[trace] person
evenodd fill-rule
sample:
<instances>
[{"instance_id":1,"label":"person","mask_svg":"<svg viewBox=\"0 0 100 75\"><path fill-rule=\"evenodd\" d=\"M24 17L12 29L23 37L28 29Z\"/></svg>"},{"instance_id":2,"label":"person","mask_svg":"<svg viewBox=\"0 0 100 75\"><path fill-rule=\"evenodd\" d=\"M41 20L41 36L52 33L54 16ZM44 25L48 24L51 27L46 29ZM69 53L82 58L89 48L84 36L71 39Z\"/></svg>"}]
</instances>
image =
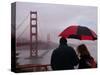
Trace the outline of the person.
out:
<instances>
[{"instance_id":1,"label":"person","mask_svg":"<svg viewBox=\"0 0 100 75\"><path fill-rule=\"evenodd\" d=\"M87 48L84 44L82 44L78 46L77 51L79 55L80 58L79 63L79 68L78 66L79 69L90 68L96 68L96 61L95 63L94 59L90 54Z\"/></svg>"},{"instance_id":2,"label":"person","mask_svg":"<svg viewBox=\"0 0 100 75\"><path fill-rule=\"evenodd\" d=\"M77 55L76 54L75 50L71 47L67 45L67 40L65 38L61 38L60 41L60 43L59 47L54 50L51 56L51 68L54 70L65 70L74 69L74 66L77 65L79 60Z\"/></svg>"}]
</instances>

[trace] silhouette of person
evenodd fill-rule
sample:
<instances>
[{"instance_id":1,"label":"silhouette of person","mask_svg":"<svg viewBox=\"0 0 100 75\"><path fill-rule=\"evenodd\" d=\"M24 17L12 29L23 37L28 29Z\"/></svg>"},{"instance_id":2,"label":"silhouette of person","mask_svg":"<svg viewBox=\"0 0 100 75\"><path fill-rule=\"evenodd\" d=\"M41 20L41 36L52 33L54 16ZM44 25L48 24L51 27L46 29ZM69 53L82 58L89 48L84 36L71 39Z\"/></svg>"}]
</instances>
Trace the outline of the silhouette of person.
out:
<instances>
[{"instance_id":1,"label":"silhouette of person","mask_svg":"<svg viewBox=\"0 0 100 75\"><path fill-rule=\"evenodd\" d=\"M79 69L90 68L95 68L96 67L96 63L93 58L90 54L87 48L84 44L82 44L78 46L77 51L79 55L80 58L79 63L79 68L78 66Z\"/></svg>"},{"instance_id":2,"label":"silhouette of person","mask_svg":"<svg viewBox=\"0 0 100 75\"><path fill-rule=\"evenodd\" d=\"M74 69L74 66L77 65L79 60L74 49L71 47L67 45L67 40L66 39L62 37L60 40L60 44L59 47L54 50L51 56L51 68L54 70L63 70Z\"/></svg>"}]
</instances>

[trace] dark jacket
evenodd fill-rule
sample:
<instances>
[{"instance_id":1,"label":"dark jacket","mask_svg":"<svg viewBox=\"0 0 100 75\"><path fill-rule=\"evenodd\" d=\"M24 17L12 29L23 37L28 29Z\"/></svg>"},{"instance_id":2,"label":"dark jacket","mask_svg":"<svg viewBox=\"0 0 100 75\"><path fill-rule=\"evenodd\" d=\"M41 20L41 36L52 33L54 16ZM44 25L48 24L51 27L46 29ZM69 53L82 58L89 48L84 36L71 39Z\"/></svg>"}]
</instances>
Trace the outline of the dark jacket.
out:
<instances>
[{"instance_id":1,"label":"dark jacket","mask_svg":"<svg viewBox=\"0 0 100 75\"><path fill-rule=\"evenodd\" d=\"M88 62L90 62L88 61L93 59L93 58L89 56L80 56L79 65L79 69L90 68L91 68L91 67Z\"/></svg>"},{"instance_id":2,"label":"dark jacket","mask_svg":"<svg viewBox=\"0 0 100 75\"><path fill-rule=\"evenodd\" d=\"M74 66L77 65L79 60L73 48L72 48L68 46L67 47L67 43L66 45L64 44L65 45L60 45L58 48L53 51L51 58L51 66L53 70L61 70L74 69Z\"/></svg>"}]
</instances>

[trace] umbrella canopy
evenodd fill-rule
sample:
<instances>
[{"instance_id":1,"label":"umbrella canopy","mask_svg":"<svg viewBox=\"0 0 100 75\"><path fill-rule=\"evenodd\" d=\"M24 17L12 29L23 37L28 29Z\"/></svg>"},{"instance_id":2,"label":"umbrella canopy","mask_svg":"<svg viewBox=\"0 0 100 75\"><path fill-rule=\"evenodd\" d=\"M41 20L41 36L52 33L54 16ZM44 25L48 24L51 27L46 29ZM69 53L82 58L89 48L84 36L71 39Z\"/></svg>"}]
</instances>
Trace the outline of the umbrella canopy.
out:
<instances>
[{"instance_id":1,"label":"umbrella canopy","mask_svg":"<svg viewBox=\"0 0 100 75\"><path fill-rule=\"evenodd\" d=\"M61 32L59 36L66 38L72 38L82 40L96 40L97 38L97 36L95 32L88 28L83 26L70 26L67 28L62 32Z\"/></svg>"}]
</instances>

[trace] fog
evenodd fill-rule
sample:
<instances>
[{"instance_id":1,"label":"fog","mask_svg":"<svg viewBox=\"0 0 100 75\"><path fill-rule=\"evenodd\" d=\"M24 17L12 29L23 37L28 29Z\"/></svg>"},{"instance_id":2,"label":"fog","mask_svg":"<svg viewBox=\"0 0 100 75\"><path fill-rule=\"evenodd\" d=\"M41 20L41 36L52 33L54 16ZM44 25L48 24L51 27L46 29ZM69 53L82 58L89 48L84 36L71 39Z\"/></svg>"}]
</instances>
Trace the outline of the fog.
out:
<instances>
[{"instance_id":1,"label":"fog","mask_svg":"<svg viewBox=\"0 0 100 75\"><path fill-rule=\"evenodd\" d=\"M58 35L66 28L71 25L80 25L85 26L91 29L95 32L97 33L97 7L84 6L70 5L53 4L36 3L32 3L18 2L16 4L16 37L21 38L28 39L29 41L30 33L29 35L30 31L29 33L30 24L29 26L30 20L30 11L37 11L38 17L38 39L46 41L47 39L47 35L51 35L50 36L51 41L56 42L58 42L59 38ZM21 36L21 34L23 31L24 29L25 31Z\"/></svg>"}]
</instances>

